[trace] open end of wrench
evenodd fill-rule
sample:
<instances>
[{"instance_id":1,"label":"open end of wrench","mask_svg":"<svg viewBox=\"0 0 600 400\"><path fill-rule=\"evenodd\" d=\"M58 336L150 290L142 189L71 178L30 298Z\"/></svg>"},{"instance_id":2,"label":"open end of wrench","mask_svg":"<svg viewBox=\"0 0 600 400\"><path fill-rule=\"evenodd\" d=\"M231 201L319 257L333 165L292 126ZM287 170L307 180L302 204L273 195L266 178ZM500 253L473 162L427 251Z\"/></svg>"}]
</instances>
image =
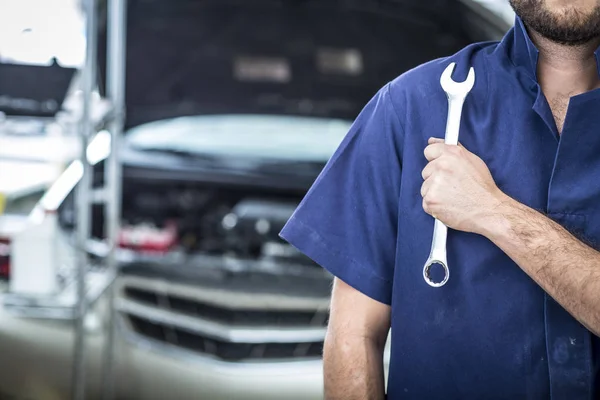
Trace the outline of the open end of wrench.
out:
<instances>
[{"instance_id":1,"label":"open end of wrench","mask_svg":"<svg viewBox=\"0 0 600 400\"><path fill-rule=\"evenodd\" d=\"M474 85L475 81L475 73L473 67L470 68L468 75L465 81L461 82L457 82L452 79L452 75L456 64L454 62L448 65L448 66L443 72L440 79L440 83L443 90L450 96L466 96L470 92Z\"/></svg>"},{"instance_id":2,"label":"open end of wrench","mask_svg":"<svg viewBox=\"0 0 600 400\"><path fill-rule=\"evenodd\" d=\"M426 283L432 287L442 287L448 282L450 273L447 264L440 260L432 259L428 260L424 267L423 272L423 276ZM434 265L439 265L443 268L444 276L442 280L438 282L434 281L431 276L431 270Z\"/></svg>"}]
</instances>

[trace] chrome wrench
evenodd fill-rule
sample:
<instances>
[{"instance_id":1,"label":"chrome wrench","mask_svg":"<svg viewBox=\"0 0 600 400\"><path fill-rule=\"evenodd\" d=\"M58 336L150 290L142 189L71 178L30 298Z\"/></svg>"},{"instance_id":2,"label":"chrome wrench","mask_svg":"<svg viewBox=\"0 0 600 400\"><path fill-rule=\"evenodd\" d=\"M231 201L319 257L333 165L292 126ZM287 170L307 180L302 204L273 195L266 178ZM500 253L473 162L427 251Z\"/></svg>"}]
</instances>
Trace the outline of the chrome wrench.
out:
<instances>
[{"instance_id":1,"label":"chrome wrench","mask_svg":"<svg viewBox=\"0 0 600 400\"><path fill-rule=\"evenodd\" d=\"M462 110L465 99L473 87L475 80L475 75L474 70L471 66L467 77L464 82L456 82L451 78L456 63L451 63L444 71L441 76L440 81L441 87L445 91L448 101L448 111L445 135L445 143L451 145L458 145L458 141ZM425 264L423 271L423 276L428 285L435 287L440 287L445 285L449 278L450 273L447 261L446 245L447 237L447 226L435 218L431 250L429 257ZM444 278L439 282L434 282L430 277L431 267L437 263L444 269Z\"/></svg>"}]
</instances>

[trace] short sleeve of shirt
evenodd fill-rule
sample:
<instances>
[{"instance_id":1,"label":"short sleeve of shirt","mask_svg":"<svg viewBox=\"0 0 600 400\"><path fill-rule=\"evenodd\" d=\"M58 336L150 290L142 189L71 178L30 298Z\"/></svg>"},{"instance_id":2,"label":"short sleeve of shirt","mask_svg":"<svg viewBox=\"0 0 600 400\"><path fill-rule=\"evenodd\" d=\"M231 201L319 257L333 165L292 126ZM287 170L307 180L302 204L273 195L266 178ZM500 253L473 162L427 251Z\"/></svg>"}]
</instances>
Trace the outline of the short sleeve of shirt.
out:
<instances>
[{"instance_id":1,"label":"short sleeve of shirt","mask_svg":"<svg viewBox=\"0 0 600 400\"><path fill-rule=\"evenodd\" d=\"M401 142L403 130L390 96L390 88L387 84L367 104L356 119L342 142L281 232L281 237L338 278L369 297L386 304L391 304L392 283L396 256L399 197L401 174Z\"/></svg>"}]
</instances>

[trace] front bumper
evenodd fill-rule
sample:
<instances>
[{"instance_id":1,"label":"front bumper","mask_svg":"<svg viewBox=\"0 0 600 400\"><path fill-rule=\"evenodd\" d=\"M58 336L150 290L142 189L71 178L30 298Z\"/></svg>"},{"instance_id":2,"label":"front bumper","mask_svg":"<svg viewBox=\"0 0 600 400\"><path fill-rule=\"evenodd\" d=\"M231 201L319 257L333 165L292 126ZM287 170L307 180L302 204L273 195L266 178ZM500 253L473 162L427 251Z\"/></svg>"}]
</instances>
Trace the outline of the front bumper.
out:
<instances>
[{"instance_id":1,"label":"front bumper","mask_svg":"<svg viewBox=\"0 0 600 400\"><path fill-rule=\"evenodd\" d=\"M302 329L263 325L241 328L235 324L212 323L203 312L184 314L174 303L168 304L172 297L193 299L202 303L207 301L236 309L247 307L252 308L262 304L266 310L281 310L285 308L297 311L303 308L314 310L328 308L329 298L293 297L274 296L256 293L252 295L233 291L204 287L192 283L172 282L154 277L124 276L118 287L118 320L121 334L127 344L128 353L127 370L136 371L137 382L130 382L130 388L143 399L238 399L242 400L265 399L323 399L323 373L320 353L306 353L306 343L324 340L325 330L323 326L306 326ZM250 355L250 359L225 360L220 356L225 353L209 349L210 345L191 346L179 337L181 331L195 333L195 341L216 340L222 345L245 343L254 348L263 345L263 352L257 355L256 351L227 353ZM153 336L152 330L141 330L131 322L132 314L160 327L162 335ZM141 297L133 297L126 290L133 288L142 289L147 293L153 292L158 299L152 307L150 301L140 302ZM285 351L280 347L276 356L269 358L264 349L270 342L285 347ZM386 372L389 364L389 340L384 359ZM291 347L296 349L292 354L286 350ZM219 318L215 313L210 318Z\"/></svg>"},{"instance_id":2,"label":"front bumper","mask_svg":"<svg viewBox=\"0 0 600 400\"><path fill-rule=\"evenodd\" d=\"M206 358L172 346L154 343L129 332L125 332L126 341L132 345L128 350L127 370L134 371L135 376L130 376L126 390L122 395L149 400L163 400L168 398L181 400L194 399L221 400L244 400L323 399L322 362L317 359L309 361L285 362L228 363Z\"/></svg>"},{"instance_id":3,"label":"front bumper","mask_svg":"<svg viewBox=\"0 0 600 400\"><path fill-rule=\"evenodd\" d=\"M145 399L280 399L323 399L323 391L321 349L325 334L325 324L328 305L328 284L323 275L307 283L301 275L293 277L262 271L238 271L224 277L219 268L213 269L209 261L196 268L180 268L177 272L169 268L148 264L125 268L116 286L117 321L127 354L126 370L133 371L135 376L130 375L126 396Z\"/></svg>"}]
</instances>

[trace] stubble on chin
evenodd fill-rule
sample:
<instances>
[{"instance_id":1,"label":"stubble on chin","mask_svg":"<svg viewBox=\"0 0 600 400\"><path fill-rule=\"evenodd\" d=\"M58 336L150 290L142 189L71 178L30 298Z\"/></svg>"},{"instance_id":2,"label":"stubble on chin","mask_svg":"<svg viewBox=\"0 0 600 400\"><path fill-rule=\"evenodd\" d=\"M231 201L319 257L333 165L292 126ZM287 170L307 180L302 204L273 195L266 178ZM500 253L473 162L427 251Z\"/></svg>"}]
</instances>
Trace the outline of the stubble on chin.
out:
<instances>
[{"instance_id":1,"label":"stubble on chin","mask_svg":"<svg viewBox=\"0 0 600 400\"><path fill-rule=\"evenodd\" d=\"M572 46L577 46L582 45L594 40L600 36L600 3L593 10L587 11L581 9L574 5L567 5L559 9L551 10L544 0L510 0L510 4L515 12L522 20L527 27L534 30L542 36L555 43Z\"/></svg>"}]
</instances>

